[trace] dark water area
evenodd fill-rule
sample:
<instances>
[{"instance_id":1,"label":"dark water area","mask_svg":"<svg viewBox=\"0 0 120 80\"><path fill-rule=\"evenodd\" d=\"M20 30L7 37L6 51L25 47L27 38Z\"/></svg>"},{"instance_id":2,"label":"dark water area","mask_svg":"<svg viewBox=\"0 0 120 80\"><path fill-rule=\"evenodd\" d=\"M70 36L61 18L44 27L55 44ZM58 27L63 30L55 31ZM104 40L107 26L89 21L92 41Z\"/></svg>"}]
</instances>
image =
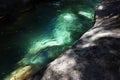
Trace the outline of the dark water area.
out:
<instances>
[{"instance_id":1,"label":"dark water area","mask_svg":"<svg viewBox=\"0 0 120 80\"><path fill-rule=\"evenodd\" d=\"M0 79L4 77L5 77L5 75L14 70L15 67L17 62L27 53L27 49L30 44L29 41L30 39L42 34L43 31L44 33L44 30L48 29L47 32L50 31L51 31L52 28L47 27L48 21L49 23L51 19L55 17L56 13L56 9L54 7L49 8L48 6L42 6L40 10L39 11L31 12L27 13L29 14L24 14L22 15L22 19L19 21L9 26L5 26L6 28L2 30L1 28L0 32L1 30L0 35L0 65L1 63L0 68ZM47 12L50 11L52 12L47 15L46 13L49 13ZM46 27L41 27L44 26ZM45 9L42 9L43 8Z\"/></svg>"},{"instance_id":2,"label":"dark water area","mask_svg":"<svg viewBox=\"0 0 120 80\"><path fill-rule=\"evenodd\" d=\"M2 79L15 69L18 64L16 64L24 58L22 57L27 57L28 59L22 61L24 65L25 64L38 64L38 66L40 61L41 63L41 64L46 63L51 58L49 58L48 54L52 53L64 52L65 49L67 49L72 46L72 44L78 40L81 35L85 32L91 27L93 26L94 22L94 8L96 4L99 1L95 0L86 0L86 2L81 0L72 1L70 2L66 0L66 2L63 1L61 2L58 1L53 3L43 3L36 6L31 10L21 14L20 15L15 21L10 24L6 22L5 23L9 25L1 25L0 28L0 80ZM42 59L37 58L40 56L44 58ZM35 61L32 62L31 59L32 59L35 58ZM15 19L12 17L10 17L10 20ZM52 56L55 58L56 57L52 55L54 54L49 55ZM91 2L91 4L89 4L87 3ZM45 62L43 62L46 60L44 59L48 60ZM42 60L43 60L42 63L41 60ZM64 49L61 48L66 48ZM35 56L38 55L37 57ZM59 49L60 47L60 51Z\"/></svg>"}]
</instances>

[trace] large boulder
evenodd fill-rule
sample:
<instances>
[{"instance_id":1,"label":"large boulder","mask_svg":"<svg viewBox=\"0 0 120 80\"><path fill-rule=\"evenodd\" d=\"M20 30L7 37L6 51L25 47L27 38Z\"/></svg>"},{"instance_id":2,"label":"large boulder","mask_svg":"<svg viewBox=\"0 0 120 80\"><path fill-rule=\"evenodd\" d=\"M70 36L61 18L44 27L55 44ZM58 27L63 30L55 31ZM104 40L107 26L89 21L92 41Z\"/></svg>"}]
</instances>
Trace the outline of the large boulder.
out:
<instances>
[{"instance_id":1,"label":"large boulder","mask_svg":"<svg viewBox=\"0 0 120 80\"><path fill-rule=\"evenodd\" d=\"M49 64L48 67L41 72L41 71L36 74L32 80L119 80L120 78L120 0L104 0L103 2L96 7L96 17L95 15L96 21L94 27L92 28L82 36L74 46L65 52L59 57Z\"/></svg>"}]
</instances>

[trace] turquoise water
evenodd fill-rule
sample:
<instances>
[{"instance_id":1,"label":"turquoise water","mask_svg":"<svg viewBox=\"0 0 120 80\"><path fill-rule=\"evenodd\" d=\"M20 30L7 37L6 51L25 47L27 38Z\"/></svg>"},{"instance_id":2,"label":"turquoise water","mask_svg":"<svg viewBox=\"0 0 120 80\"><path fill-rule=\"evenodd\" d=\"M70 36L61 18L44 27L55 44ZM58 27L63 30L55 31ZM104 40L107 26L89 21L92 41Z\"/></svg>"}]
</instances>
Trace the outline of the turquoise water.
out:
<instances>
[{"instance_id":1,"label":"turquoise water","mask_svg":"<svg viewBox=\"0 0 120 80\"><path fill-rule=\"evenodd\" d=\"M0 76L2 76L2 77L8 74L13 71L16 67L17 66L33 65L37 65L41 67L47 64L58 57L61 54L66 50L72 46L80 37L80 36L93 26L94 22L94 15L95 5L101 0L72 0L66 1L68 0L64 0L60 2L59 2L43 4L38 5L36 8L29 12L22 14L17 21L13 24L11 29L16 30L15 34L11 36L5 35L5 37L3 37L3 41L1 41L1 43L5 42L5 46L2 48L1 48L3 56L3 57L0 56L1 61L3 64L4 65L0 66L0 70L2 73ZM3 49L7 47L9 48L9 50ZM10 47L10 48L8 47L9 45ZM9 60L9 64L8 62Z\"/></svg>"},{"instance_id":2,"label":"turquoise water","mask_svg":"<svg viewBox=\"0 0 120 80\"><path fill-rule=\"evenodd\" d=\"M33 31L34 35L30 35L29 44L30 44L28 48L27 46L27 53L24 57L18 64L27 65L42 65L47 64L58 56L67 49L71 47L80 37L81 35L93 26L94 22L94 12L95 6L98 1L96 0L87 0L83 2L78 0L79 1L68 1L61 3L52 3L46 6L47 5L42 5L42 9L40 5L34 13L33 13L32 17L34 17L36 22L31 21L31 23L29 24L32 28L34 26L36 29ZM27 17L31 17L29 16L27 15ZM28 19L27 21L29 21ZM26 24L25 22L24 24ZM34 32L35 31L37 32Z\"/></svg>"}]
</instances>

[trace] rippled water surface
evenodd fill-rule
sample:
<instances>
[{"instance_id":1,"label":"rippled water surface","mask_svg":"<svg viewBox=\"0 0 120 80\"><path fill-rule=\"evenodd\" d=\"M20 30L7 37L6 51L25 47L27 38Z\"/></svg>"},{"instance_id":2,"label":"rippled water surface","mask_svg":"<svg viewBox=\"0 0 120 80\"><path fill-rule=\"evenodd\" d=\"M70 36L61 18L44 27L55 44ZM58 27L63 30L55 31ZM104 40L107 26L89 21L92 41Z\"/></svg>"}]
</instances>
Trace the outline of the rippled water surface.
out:
<instances>
[{"instance_id":1,"label":"rippled water surface","mask_svg":"<svg viewBox=\"0 0 120 80\"><path fill-rule=\"evenodd\" d=\"M101 0L76 0L64 1L65 0L61 1L41 4L37 6L32 11L28 12L25 13L20 16L17 21L8 28L4 34L1 33L1 38L0 45L1 43L0 58L0 63L2 64L0 67L0 76L4 76L10 72L14 69L15 69L16 64L23 65L38 65L41 67L46 64L53 60L63 52L67 49L71 47L80 37L81 35L93 26L94 22L94 13L95 5Z\"/></svg>"}]
</instances>

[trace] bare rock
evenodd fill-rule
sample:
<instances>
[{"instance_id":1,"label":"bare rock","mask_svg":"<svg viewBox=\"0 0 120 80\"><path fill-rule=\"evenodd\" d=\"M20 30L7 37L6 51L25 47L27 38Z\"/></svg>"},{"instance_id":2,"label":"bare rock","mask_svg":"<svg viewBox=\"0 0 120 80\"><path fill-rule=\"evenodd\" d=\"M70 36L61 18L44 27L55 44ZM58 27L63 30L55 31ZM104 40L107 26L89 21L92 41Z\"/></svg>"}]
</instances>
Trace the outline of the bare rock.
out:
<instances>
[{"instance_id":1,"label":"bare rock","mask_svg":"<svg viewBox=\"0 0 120 80\"><path fill-rule=\"evenodd\" d=\"M105 0L105 1L97 6L96 11L96 21L94 27L84 34L78 41L74 46L65 52L58 58L49 64L47 68L42 76L42 78L41 77L32 79L35 80L119 80L120 78L120 10L119 12L120 6L120 0ZM38 77L38 75L36 76ZM39 76L41 76L40 74ZM115 8L112 8L113 7ZM106 12L103 12L104 11Z\"/></svg>"}]
</instances>

